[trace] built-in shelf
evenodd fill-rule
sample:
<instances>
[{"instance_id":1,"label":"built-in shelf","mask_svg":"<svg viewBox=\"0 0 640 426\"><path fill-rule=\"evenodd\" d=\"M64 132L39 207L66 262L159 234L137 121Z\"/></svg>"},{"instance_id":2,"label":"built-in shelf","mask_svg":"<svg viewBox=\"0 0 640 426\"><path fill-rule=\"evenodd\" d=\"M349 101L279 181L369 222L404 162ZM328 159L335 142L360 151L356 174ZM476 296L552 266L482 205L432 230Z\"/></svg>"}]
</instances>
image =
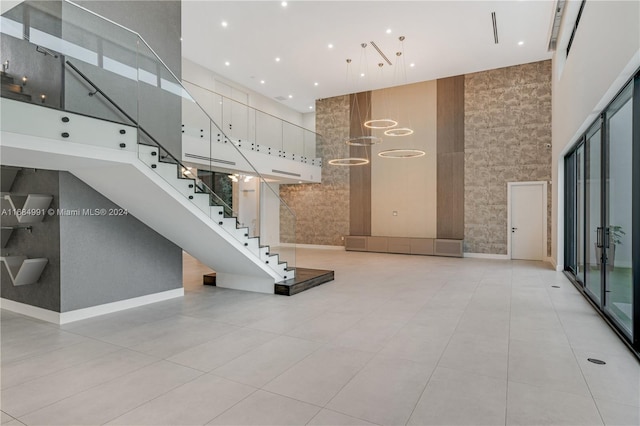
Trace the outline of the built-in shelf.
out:
<instances>
[{"instance_id":1,"label":"built-in shelf","mask_svg":"<svg viewBox=\"0 0 640 426\"><path fill-rule=\"evenodd\" d=\"M13 285L18 286L37 283L44 269L48 262L48 259L44 258L39 258L29 259L25 256L2 256L0 260L6 267Z\"/></svg>"},{"instance_id":2,"label":"built-in shelf","mask_svg":"<svg viewBox=\"0 0 640 426\"><path fill-rule=\"evenodd\" d=\"M38 223L42 221L53 198L51 195L39 194L17 195L10 194L3 197L10 203L11 207L15 212L18 223L26 224L27 223Z\"/></svg>"},{"instance_id":3,"label":"built-in shelf","mask_svg":"<svg viewBox=\"0 0 640 426\"><path fill-rule=\"evenodd\" d=\"M463 257L463 247L462 240L458 240L427 238L393 237L367 236L345 236L345 249L348 251L362 251L384 253L444 256L453 257Z\"/></svg>"},{"instance_id":4,"label":"built-in shelf","mask_svg":"<svg viewBox=\"0 0 640 426\"><path fill-rule=\"evenodd\" d=\"M30 232L31 234L32 230L32 226L2 226L1 229L1 247L4 248L6 247L9 240L14 230L26 230Z\"/></svg>"},{"instance_id":5,"label":"built-in shelf","mask_svg":"<svg viewBox=\"0 0 640 426\"><path fill-rule=\"evenodd\" d=\"M14 182L17 174L20 169L15 167L2 166L1 169L0 183L0 187L1 192L10 192Z\"/></svg>"}]
</instances>

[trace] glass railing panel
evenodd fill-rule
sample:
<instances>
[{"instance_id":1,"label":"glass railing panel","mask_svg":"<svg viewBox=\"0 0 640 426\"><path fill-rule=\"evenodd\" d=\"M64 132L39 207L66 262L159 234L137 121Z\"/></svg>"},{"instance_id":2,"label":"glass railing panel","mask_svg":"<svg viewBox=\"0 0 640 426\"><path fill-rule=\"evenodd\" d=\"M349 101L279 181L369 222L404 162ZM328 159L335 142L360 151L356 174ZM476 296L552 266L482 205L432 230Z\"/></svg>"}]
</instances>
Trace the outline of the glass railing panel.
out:
<instances>
[{"instance_id":1,"label":"glass railing panel","mask_svg":"<svg viewBox=\"0 0 640 426\"><path fill-rule=\"evenodd\" d=\"M118 25L86 11L67 2L62 2L62 13L61 36L59 40L51 40L51 46L62 54L65 67L64 92L64 109L94 117L131 124L138 122L138 96L131 96L138 93L137 65L137 35L124 29ZM43 43L52 37L43 37Z\"/></svg>"},{"instance_id":2,"label":"glass railing panel","mask_svg":"<svg viewBox=\"0 0 640 426\"><path fill-rule=\"evenodd\" d=\"M283 121L271 115L258 111L256 112L256 143L261 146L265 146L272 149L269 151L273 154L277 154L283 150L282 140L283 142Z\"/></svg>"},{"instance_id":3,"label":"glass railing panel","mask_svg":"<svg viewBox=\"0 0 640 426\"><path fill-rule=\"evenodd\" d=\"M301 160L305 153L304 144L304 129L291 123L283 122L283 151L285 152L286 158L291 159Z\"/></svg>"},{"instance_id":4,"label":"glass railing panel","mask_svg":"<svg viewBox=\"0 0 640 426\"><path fill-rule=\"evenodd\" d=\"M252 145L256 144L256 135L262 135L261 116L258 111L244 104L206 90L202 93L206 110L201 107L201 99L195 99L155 53L137 34L71 3L24 2L2 17L3 92L2 96L11 97L4 87L9 85L12 71L16 73L13 96L24 102L33 102L97 118L129 124L138 128L138 151L140 160L213 220L226 219L223 229L240 241L264 234L260 242L256 239L247 244L255 256L274 265L276 252L292 268L295 264L295 215L279 196L277 185L272 186L260 175L252 163ZM284 121L261 113L274 129L274 149L282 149ZM268 242L272 249L259 248ZM30 96L26 89L35 94Z\"/></svg>"}]
</instances>

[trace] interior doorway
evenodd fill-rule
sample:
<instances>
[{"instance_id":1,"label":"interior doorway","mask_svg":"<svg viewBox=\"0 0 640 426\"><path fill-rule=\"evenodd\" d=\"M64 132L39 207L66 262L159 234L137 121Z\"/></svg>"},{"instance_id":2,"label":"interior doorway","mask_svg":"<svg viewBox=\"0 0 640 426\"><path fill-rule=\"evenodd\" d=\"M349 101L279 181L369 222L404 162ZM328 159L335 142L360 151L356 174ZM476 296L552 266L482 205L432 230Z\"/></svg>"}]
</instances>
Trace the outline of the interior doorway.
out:
<instances>
[{"instance_id":1,"label":"interior doorway","mask_svg":"<svg viewBox=\"0 0 640 426\"><path fill-rule=\"evenodd\" d=\"M511 259L543 261L546 257L547 247L547 181L538 181L534 182L508 182L508 222L507 237L508 254Z\"/></svg>"}]
</instances>

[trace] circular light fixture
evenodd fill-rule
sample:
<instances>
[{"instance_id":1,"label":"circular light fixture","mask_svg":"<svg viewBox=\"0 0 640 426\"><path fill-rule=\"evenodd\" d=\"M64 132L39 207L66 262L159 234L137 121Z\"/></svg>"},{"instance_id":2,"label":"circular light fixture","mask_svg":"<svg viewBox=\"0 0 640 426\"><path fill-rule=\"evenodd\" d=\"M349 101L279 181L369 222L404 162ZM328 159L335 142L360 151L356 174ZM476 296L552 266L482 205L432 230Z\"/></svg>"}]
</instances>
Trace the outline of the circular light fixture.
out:
<instances>
[{"instance_id":1,"label":"circular light fixture","mask_svg":"<svg viewBox=\"0 0 640 426\"><path fill-rule=\"evenodd\" d=\"M265 80L261 80L260 82L261 84L265 84Z\"/></svg>"},{"instance_id":2,"label":"circular light fixture","mask_svg":"<svg viewBox=\"0 0 640 426\"><path fill-rule=\"evenodd\" d=\"M382 142L381 138L374 136L359 136L357 137L353 137L346 140L345 143L352 146L370 146L378 144Z\"/></svg>"},{"instance_id":3,"label":"circular light fixture","mask_svg":"<svg viewBox=\"0 0 640 426\"><path fill-rule=\"evenodd\" d=\"M336 159L329 160L329 164L333 165L342 166L353 166L364 165L369 163L369 159L361 158L352 157L348 158L344 158Z\"/></svg>"},{"instance_id":4,"label":"circular light fixture","mask_svg":"<svg viewBox=\"0 0 640 426\"><path fill-rule=\"evenodd\" d=\"M414 132L412 129L404 127L400 128L392 128L385 131L384 134L387 136L397 137L406 136L413 134Z\"/></svg>"},{"instance_id":5,"label":"circular light fixture","mask_svg":"<svg viewBox=\"0 0 640 426\"><path fill-rule=\"evenodd\" d=\"M287 6L287 2L286 1L282 1L281 4L282 7L286 7Z\"/></svg>"},{"instance_id":6,"label":"circular light fixture","mask_svg":"<svg viewBox=\"0 0 640 426\"><path fill-rule=\"evenodd\" d=\"M276 57L275 60L276 62L280 62L281 58L280 60L280 57Z\"/></svg>"},{"instance_id":7,"label":"circular light fixture","mask_svg":"<svg viewBox=\"0 0 640 426\"><path fill-rule=\"evenodd\" d=\"M365 75L365 73L361 73L360 76L360 77L364 77Z\"/></svg>"},{"instance_id":8,"label":"circular light fixture","mask_svg":"<svg viewBox=\"0 0 640 426\"><path fill-rule=\"evenodd\" d=\"M520 46L522 46L524 43L524 41L519 41L518 44Z\"/></svg>"},{"instance_id":9,"label":"circular light fixture","mask_svg":"<svg viewBox=\"0 0 640 426\"><path fill-rule=\"evenodd\" d=\"M319 84L320 83L316 82L315 81L314 86L318 86Z\"/></svg>"},{"instance_id":10,"label":"circular light fixture","mask_svg":"<svg viewBox=\"0 0 640 426\"><path fill-rule=\"evenodd\" d=\"M288 97L290 99L294 98L293 97L293 95L289 94Z\"/></svg>"},{"instance_id":11,"label":"circular light fixture","mask_svg":"<svg viewBox=\"0 0 640 426\"><path fill-rule=\"evenodd\" d=\"M225 66L230 66L230 62L228 61L226 61L225 64Z\"/></svg>"},{"instance_id":12,"label":"circular light fixture","mask_svg":"<svg viewBox=\"0 0 640 426\"><path fill-rule=\"evenodd\" d=\"M371 129L389 129L398 125L397 121L390 119L372 119L374 120L369 120L364 123L364 126Z\"/></svg>"},{"instance_id":13,"label":"circular light fixture","mask_svg":"<svg viewBox=\"0 0 640 426\"><path fill-rule=\"evenodd\" d=\"M415 63L411 63L410 66L411 67L413 67L411 68L415 67Z\"/></svg>"},{"instance_id":14,"label":"circular light fixture","mask_svg":"<svg viewBox=\"0 0 640 426\"><path fill-rule=\"evenodd\" d=\"M425 151L414 149L392 149L390 150L382 151L378 153L378 156L384 158L397 158L401 159L406 158L414 158L421 157L426 155Z\"/></svg>"},{"instance_id":15,"label":"circular light fixture","mask_svg":"<svg viewBox=\"0 0 640 426\"><path fill-rule=\"evenodd\" d=\"M392 31L389 27L386 31L386 34L391 34Z\"/></svg>"},{"instance_id":16,"label":"circular light fixture","mask_svg":"<svg viewBox=\"0 0 640 426\"><path fill-rule=\"evenodd\" d=\"M228 25L227 21L222 21L221 23L222 27L226 28Z\"/></svg>"},{"instance_id":17,"label":"circular light fixture","mask_svg":"<svg viewBox=\"0 0 640 426\"><path fill-rule=\"evenodd\" d=\"M331 49L335 46L333 44L329 43L328 46L329 49Z\"/></svg>"},{"instance_id":18,"label":"circular light fixture","mask_svg":"<svg viewBox=\"0 0 640 426\"><path fill-rule=\"evenodd\" d=\"M310 108L312 111L313 107L314 106L309 106L309 110Z\"/></svg>"}]
</instances>

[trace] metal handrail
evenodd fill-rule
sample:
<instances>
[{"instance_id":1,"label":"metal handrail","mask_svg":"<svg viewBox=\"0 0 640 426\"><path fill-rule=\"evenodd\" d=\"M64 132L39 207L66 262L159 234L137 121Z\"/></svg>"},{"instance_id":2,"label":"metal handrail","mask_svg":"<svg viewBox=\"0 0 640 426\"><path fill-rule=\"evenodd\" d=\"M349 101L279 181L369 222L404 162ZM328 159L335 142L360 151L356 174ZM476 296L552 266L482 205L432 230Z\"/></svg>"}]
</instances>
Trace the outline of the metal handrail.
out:
<instances>
[{"instance_id":1,"label":"metal handrail","mask_svg":"<svg viewBox=\"0 0 640 426\"><path fill-rule=\"evenodd\" d=\"M171 75L184 91L199 108L216 128L218 129L225 138L231 140L215 121L185 87L182 82L171 70L157 54L139 33L128 28L97 13L92 11L69 0L63 0L63 1L88 13L95 16L100 19L108 22L136 35L140 41L144 44L155 57ZM240 149L233 144L231 144L251 168L260 179L271 191L295 219L297 219L295 214L285 201L280 197L279 193L275 191L242 152Z\"/></svg>"},{"instance_id":2,"label":"metal handrail","mask_svg":"<svg viewBox=\"0 0 640 426\"><path fill-rule=\"evenodd\" d=\"M188 169L185 165L172 154L155 138L146 130L138 122L113 100L102 90L87 76L68 60L64 62L71 68L91 86L96 91L92 94L98 93L123 115L151 140L184 170ZM208 193L216 197L221 202L223 206L229 209L233 213L235 213L232 208L225 203L212 189L202 182L195 182L195 186L203 192L207 192L203 188L208 189ZM202 187L199 186L200 183Z\"/></svg>"}]
</instances>

